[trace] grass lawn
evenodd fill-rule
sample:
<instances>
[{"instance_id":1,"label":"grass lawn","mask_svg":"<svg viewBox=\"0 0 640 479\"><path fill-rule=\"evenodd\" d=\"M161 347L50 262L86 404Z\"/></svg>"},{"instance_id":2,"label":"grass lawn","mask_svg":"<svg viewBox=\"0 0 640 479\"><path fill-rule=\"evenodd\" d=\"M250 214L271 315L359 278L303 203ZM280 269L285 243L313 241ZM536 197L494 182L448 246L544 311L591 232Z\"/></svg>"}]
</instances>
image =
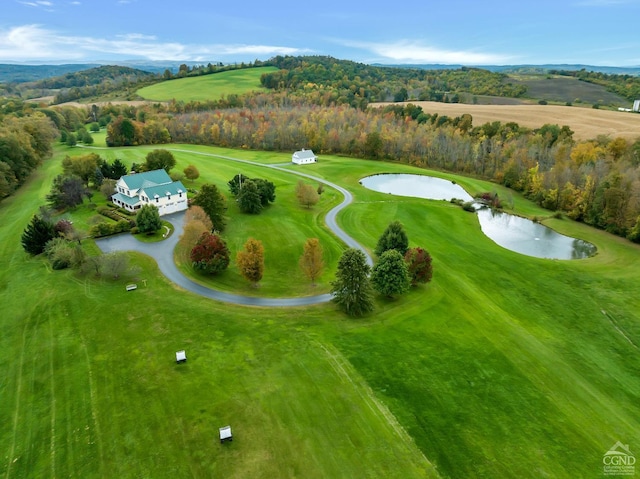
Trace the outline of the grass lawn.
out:
<instances>
[{"instance_id":1,"label":"grass lawn","mask_svg":"<svg viewBox=\"0 0 640 479\"><path fill-rule=\"evenodd\" d=\"M125 292L129 278L113 281L79 278L69 271L53 272L43 259L27 257L19 243L20 234L48 192L50 181L59 171L64 147L56 160L47 162L19 193L0 204L0 288L4 293L0 360L4 373L0 388L0 450L6 451L0 464L0 474L7 478L30 477L346 477L553 478L602 477L602 456L617 440L637 449L640 427L640 294L640 246L567 220L545 219L546 225L597 244L598 256L582 261L555 261L530 258L500 248L481 233L476 216L448 203L385 195L364 189L357 181L365 175L384 172L427 172L403 165L321 156L319 164L286 168L326 178L352 191L356 201L339 216L341 226L371 250L389 222L398 218L405 226L412 244L426 248L433 256L434 280L394 301L378 299L376 312L362 319L348 319L330 304L303 308L247 308L217 303L177 289L163 278L150 258L132 253L132 261L141 268L137 291ZM226 194L225 182L238 172L275 181L277 202L259 217L238 217L229 205L229 239L262 232L266 251L279 259L266 267L278 271L263 288L279 294L298 258L273 242L300 241L311 232L324 239L328 270L334 269L341 247L322 227L322 213L338 199L328 188L314 211L301 210L291 198L297 177L259 166L246 167L202 155L209 152L268 164L288 162L290 155L179 145L177 170L193 162L202 174L194 186L213 180ZM428 171L455 180L470 192L496 190L506 198L508 191L481 181ZM102 156L140 162L151 148L99 150ZM511 192L516 213L548 217L548 213ZM216 428L229 424L234 428L234 443L218 444ZM187 350L187 364L175 365L175 350ZM242 287L230 280L224 288Z\"/></svg>"},{"instance_id":2,"label":"grass lawn","mask_svg":"<svg viewBox=\"0 0 640 479\"><path fill-rule=\"evenodd\" d=\"M197 101L218 100L224 96L237 95L261 89L260 78L261 74L277 71L277 67L256 67L222 72L203 76L177 79L161 82L138 90L137 94L145 99L155 101L169 101L173 99L177 101Z\"/></svg>"}]
</instances>

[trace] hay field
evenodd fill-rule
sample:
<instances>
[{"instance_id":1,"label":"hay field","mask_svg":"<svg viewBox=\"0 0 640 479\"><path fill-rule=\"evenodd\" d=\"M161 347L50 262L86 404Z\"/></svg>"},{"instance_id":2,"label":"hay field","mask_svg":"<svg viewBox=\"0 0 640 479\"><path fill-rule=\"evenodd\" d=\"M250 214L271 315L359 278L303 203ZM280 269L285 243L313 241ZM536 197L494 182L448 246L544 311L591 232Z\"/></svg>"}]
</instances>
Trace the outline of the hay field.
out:
<instances>
[{"instance_id":1,"label":"hay field","mask_svg":"<svg viewBox=\"0 0 640 479\"><path fill-rule=\"evenodd\" d=\"M491 121L512 122L531 128L538 128L547 123L562 125L569 125L575 133L574 138L578 140L585 140L593 138L601 134L609 135L613 138L619 136L629 140L634 140L640 137L640 114L588 108L547 105L482 105L458 104L423 101L413 101L409 103L421 106L426 113L444 115L454 117L467 113L472 115L474 127ZM391 103L371 103L371 107L381 107Z\"/></svg>"}]
</instances>

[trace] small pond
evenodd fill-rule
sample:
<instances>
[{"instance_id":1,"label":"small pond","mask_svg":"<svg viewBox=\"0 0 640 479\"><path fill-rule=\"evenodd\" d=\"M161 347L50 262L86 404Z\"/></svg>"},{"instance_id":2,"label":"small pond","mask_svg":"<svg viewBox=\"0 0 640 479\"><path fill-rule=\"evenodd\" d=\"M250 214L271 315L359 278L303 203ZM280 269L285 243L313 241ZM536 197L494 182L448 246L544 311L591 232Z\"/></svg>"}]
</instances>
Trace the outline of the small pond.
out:
<instances>
[{"instance_id":1,"label":"small pond","mask_svg":"<svg viewBox=\"0 0 640 479\"><path fill-rule=\"evenodd\" d=\"M444 200L449 201L454 198L462 200L466 202L475 200L462 187L450 181L438 178L428 176L411 174L380 174L364 178L359 182L367 188L375 191L397 195L414 197L437 200Z\"/></svg>"},{"instance_id":2,"label":"small pond","mask_svg":"<svg viewBox=\"0 0 640 479\"><path fill-rule=\"evenodd\" d=\"M504 248L525 255L549 259L582 259L595 255L596 247L588 242L563 235L545 226L527 219L501 212L497 212L487 208L482 208L477 211L481 228L485 235ZM405 174L380 174L361 179L360 183L367 188L375 191L397 195L449 201L454 198L467 202L474 200L462 187L448 180L421 175Z\"/></svg>"}]
</instances>

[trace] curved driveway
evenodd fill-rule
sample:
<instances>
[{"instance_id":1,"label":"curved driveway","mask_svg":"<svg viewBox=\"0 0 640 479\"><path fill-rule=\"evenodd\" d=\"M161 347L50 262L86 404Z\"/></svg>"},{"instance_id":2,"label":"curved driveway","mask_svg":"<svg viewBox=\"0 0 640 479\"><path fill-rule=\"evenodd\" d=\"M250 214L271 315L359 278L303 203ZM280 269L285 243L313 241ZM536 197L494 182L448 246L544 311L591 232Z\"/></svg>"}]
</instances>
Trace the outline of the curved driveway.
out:
<instances>
[{"instance_id":1,"label":"curved driveway","mask_svg":"<svg viewBox=\"0 0 640 479\"><path fill-rule=\"evenodd\" d=\"M131 250L146 254L154 258L157 262L160 270L170 281L187 290L205 297L229 303L252 306L299 306L323 303L331 300L331 294L290 298L265 298L245 296L228 293L212 289L192 281L181 273L174 262L173 253L183 229L184 219L184 212L164 216L163 219L173 223L175 229L172 235L166 240L156 243L145 243L138 241L132 234L121 235L95 240L98 247L105 253L116 251ZM365 249L338 226L336 220L337 214L353 201L353 197L349 191L333 183L318 177L275 165L265 165L260 163L219 155L180 149L170 149L172 151L218 158L282 171L311 179L317 181L337 190L344 196L343 201L328 213L325 220L327 225L333 233L350 247L363 251L370 267L373 263L372 258Z\"/></svg>"}]
</instances>

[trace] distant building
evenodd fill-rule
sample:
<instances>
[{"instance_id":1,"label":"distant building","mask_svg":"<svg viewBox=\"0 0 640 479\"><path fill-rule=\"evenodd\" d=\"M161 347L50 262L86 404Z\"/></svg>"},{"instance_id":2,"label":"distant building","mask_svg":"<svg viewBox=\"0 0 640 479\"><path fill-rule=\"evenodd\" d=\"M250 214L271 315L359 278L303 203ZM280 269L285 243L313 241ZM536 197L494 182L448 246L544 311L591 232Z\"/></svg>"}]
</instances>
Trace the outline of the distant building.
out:
<instances>
[{"instance_id":1,"label":"distant building","mask_svg":"<svg viewBox=\"0 0 640 479\"><path fill-rule=\"evenodd\" d=\"M153 204L158 208L160 216L180 211L186 210L188 206L187 199L187 190L180 181L173 182L164 168L152 171L128 175L121 177L116 184L116 193L112 197L113 203L134 213L145 204Z\"/></svg>"},{"instance_id":2,"label":"distant building","mask_svg":"<svg viewBox=\"0 0 640 479\"><path fill-rule=\"evenodd\" d=\"M302 149L301 151L296 151L292 156L292 162L299 165L313 163L317 162L317 158L313 151L311 150Z\"/></svg>"},{"instance_id":3,"label":"distant building","mask_svg":"<svg viewBox=\"0 0 640 479\"><path fill-rule=\"evenodd\" d=\"M636 112L640 112L640 100L635 100L632 109L632 111Z\"/></svg>"}]
</instances>

